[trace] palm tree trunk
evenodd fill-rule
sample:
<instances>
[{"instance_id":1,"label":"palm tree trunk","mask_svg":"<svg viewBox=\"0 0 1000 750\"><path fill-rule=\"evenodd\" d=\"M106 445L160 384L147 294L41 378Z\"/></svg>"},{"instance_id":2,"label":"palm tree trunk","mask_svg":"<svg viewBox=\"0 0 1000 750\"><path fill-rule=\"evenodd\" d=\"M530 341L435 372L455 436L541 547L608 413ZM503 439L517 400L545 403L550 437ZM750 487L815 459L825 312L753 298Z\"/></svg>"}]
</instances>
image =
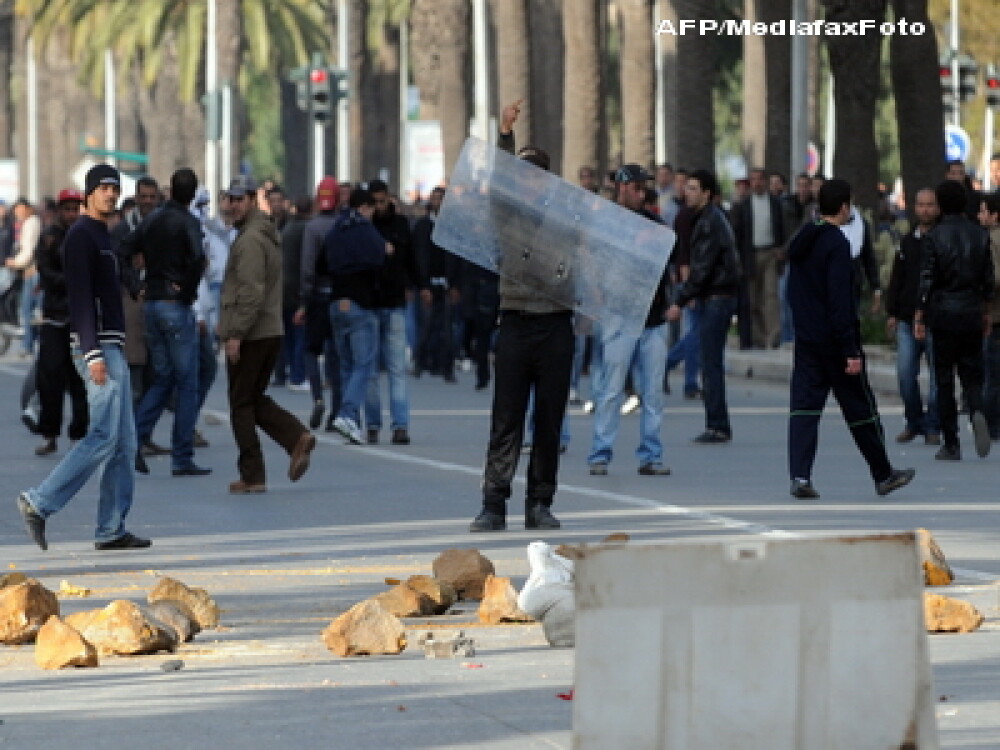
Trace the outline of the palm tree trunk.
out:
<instances>
[{"instance_id":1,"label":"palm tree trunk","mask_svg":"<svg viewBox=\"0 0 1000 750\"><path fill-rule=\"evenodd\" d=\"M529 97L532 139L535 144L549 153L553 172L560 173L562 164L563 122L564 43L559 0L529 0L530 93Z\"/></svg>"},{"instance_id":2,"label":"palm tree trunk","mask_svg":"<svg viewBox=\"0 0 1000 750\"><path fill-rule=\"evenodd\" d=\"M575 182L581 166L598 166L600 154L600 125L602 114L602 81L600 64L601 50L599 0L564 0L562 18L565 49L564 86L564 131L562 173L564 178Z\"/></svg>"},{"instance_id":3,"label":"palm tree trunk","mask_svg":"<svg viewBox=\"0 0 1000 750\"><path fill-rule=\"evenodd\" d=\"M763 167L765 162L765 150L767 127L767 86L765 40L763 35L747 34L743 36L743 92L742 135L744 158L751 168ZM768 0L744 0L744 16L747 21L756 22L760 20L760 6Z\"/></svg>"},{"instance_id":4,"label":"palm tree trunk","mask_svg":"<svg viewBox=\"0 0 1000 750\"><path fill-rule=\"evenodd\" d=\"M679 153L686 167L691 169L700 168L714 170L715 163L714 115L712 94L715 78L714 45L712 38L693 34L677 35L677 59L683 67L683 72L677 76L676 97L670 104L677 117L677 140ZM675 17L682 19L699 20L712 17L711 8L707 8L702 0L673 0Z\"/></svg>"},{"instance_id":5,"label":"palm tree trunk","mask_svg":"<svg viewBox=\"0 0 1000 750\"><path fill-rule=\"evenodd\" d=\"M366 41L367 14L366 0L350 0L348 4L349 19L348 34L348 68L350 73L353 99L349 103L350 157L350 175L340 175L354 182L370 179L371 175L365 171L366 166L363 162L364 143L374 135L367 131L366 94L371 89L372 75Z\"/></svg>"},{"instance_id":6,"label":"palm tree trunk","mask_svg":"<svg viewBox=\"0 0 1000 750\"><path fill-rule=\"evenodd\" d=\"M789 145L791 141L791 37L771 34L764 36L766 64L766 107L767 127L765 137L764 163L769 170L779 172L787 177L791 168L791 157ZM761 4L761 20L770 23L792 17L791 0L771 0Z\"/></svg>"},{"instance_id":7,"label":"palm tree trunk","mask_svg":"<svg viewBox=\"0 0 1000 750\"><path fill-rule=\"evenodd\" d=\"M399 28L386 24L381 27L379 44L372 52L373 56L369 79L371 84L366 87L363 101L365 122L369 123L365 130L364 147L364 175L369 178L378 175L383 169L389 172L391 186L400 187L397 172L399 161L400 130L399 93L400 58L400 41Z\"/></svg>"},{"instance_id":8,"label":"palm tree trunk","mask_svg":"<svg viewBox=\"0 0 1000 750\"><path fill-rule=\"evenodd\" d=\"M239 76L242 48L242 0L221 0L216 3L217 12L216 21L217 68L219 85L229 83L232 88L233 113L232 120L233 134L230 154L221 156L224 159L228 158L231 165L231 174L235 175L239 173L239 161L241 157L245 115L239 92Z\"/></svg>"},{"instance_id":9,"label":"palm tree trunk","mask_svg":"<svg viewBox=\"0 0 1000 750\"><path fill-rule=\"evenodd\" d=\"M826 36L826 41L835 88L834 98L836 109L836 149L834 165L836 175L851 182L855 203L874 212L877 207L878 153L873 126L876 116L876 104L880 88L880 69L881 35L869 33L863 36ZM886 0L824 0L827 21L841 23L872 19L877 25L885 18Z\"/></svg>"},{"instance_id":10,"label":"palm tree trunk","mask_svg":"<svg viewBox=\"0 0 1000 750\"><path fill-rule=\"evenodd\" d=\"M498 84L498 101L500 106L522 99L521 111L517 125L518 137L522 143L535 143L532 108L531 39L529 32L526 0L492 0L496 31L496 64Z\"/></svg>"},{"instance_id":11,"label":"palm tree trunk","mask_svg":"<svg viewBox=\"0 0 1000 750\"><path fill-rule=\"evenodd\" d=\"M639 163L644 166L651 166L654 159L654 143L655 69L653 35L652 0L621 0L621 93L622 147L622 161Z\"/></svg>"},{"instance_id":12,"label":"palm tree trunk","mask_svg":"<svg viewBox=\"0 0 1000 750\"><path fill-rule=\"evenodd\" d=\"M937 42L934 34L918 35L893 35L890 41L891 72L895 101L902 177L906 195L906 205L911 214L917 190L936 186L944 171L944 155L943 108L939 82ZM909 22L921 22L931 29L926 0L893 0L894 15L896 19L905 17Z\"/></svg>"},{"instance_id":13,"label":"palm tree trunk","mask_svg":"<svg viewBox=\"0 0 1000 750\"><path fill-rule=\"evenodd\" d=\"M13 102L11 94L14 68L13 64L14 38L14 21L12 0L0 0L0 70L3 77L0 95L0 158L9 158L13 156L13 134L14 130L13 113Z\"/></svg>"}]
</instances>

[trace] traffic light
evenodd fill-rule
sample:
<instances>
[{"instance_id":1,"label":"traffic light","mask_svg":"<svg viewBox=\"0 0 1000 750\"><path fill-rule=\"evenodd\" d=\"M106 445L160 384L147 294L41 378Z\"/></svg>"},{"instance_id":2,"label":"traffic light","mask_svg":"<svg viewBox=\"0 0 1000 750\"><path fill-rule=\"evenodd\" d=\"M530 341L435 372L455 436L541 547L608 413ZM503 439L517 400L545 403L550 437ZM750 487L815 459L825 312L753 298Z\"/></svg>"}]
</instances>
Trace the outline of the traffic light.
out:
<instances>
[{"instance_id":1,"label":"traffic light","mask_svg":"<svg viewBox=\"0 0 1000 750\"><path fill-rule=\"evenodd\" d=\"M962 55L959 60L959 94L961 102L966 102L975 97L977 90L978 66L974 60L970 57Z\"/></svg>"},{"instance_id":2,"label":"traffic light","mask_svg":"<svg viewBox=\"0 0 1000 750\"><path fill-rule=\"evenodd\" d=\"M954 98L953 71L950 63L946 61L939 64L939 76L941 83L943 104L946 111L951 111L954 107L955 103Z\"/></svg>"},{"instance_id":3,"label":"traffic light","mask_svg":"<svg viewBox=\"0 0 1000 750\"><path fill-rule=\"evenodd\" d=\"M325 123L330 119L332 101L331 90L330 71L324 67L315 67L310 70L309 75L310 109L314 120L320 123Z\"/></svg>"},{"instance_id":4,"label":"traffic light","mask_svg":"<svg viewBox=\"0 0 1000 750\"><path fill-rule=\"evenodd\" d=\"M986 102L989 107L1000 107L1000 76L995 66L991 65L987 70L985 82L986 90Z\"/></svg>"}]
</instances>

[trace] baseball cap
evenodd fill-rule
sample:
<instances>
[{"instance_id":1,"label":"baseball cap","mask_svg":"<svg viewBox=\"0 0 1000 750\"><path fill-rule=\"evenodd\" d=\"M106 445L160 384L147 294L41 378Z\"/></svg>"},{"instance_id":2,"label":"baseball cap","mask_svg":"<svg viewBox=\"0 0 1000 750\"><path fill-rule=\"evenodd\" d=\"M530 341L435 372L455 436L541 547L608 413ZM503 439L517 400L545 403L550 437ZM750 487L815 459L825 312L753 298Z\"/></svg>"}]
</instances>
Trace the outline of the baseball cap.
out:
<instances>
[{"instance_id":1,"label":"baseball cap","mask_svg":"<svg viewBox=\"0 0 1000 750\"><path fill-rule=\"evenodd\" d=\"M647 172L637 164L632 163L623 165L615 172L614 181L617 183L623 183L644 182L653 179L652 175Z\"/></svg>"},{"instance_id":2,"label":"baseball cap","mask_svg":"<svg viewBox=\"0 0 1000 750\"><path fill-rule=\"evenodd\" d=\"M232 197L241 197L256 193L256 185L251 177L244 175L239 175L231 181L227 190L225 191L227 196Z\"/></svg>"},{"instance_id":3,"label":"baseball cap","mask_svg":"<svg viewBox=\"0 0 1000 750\"><path fill-rule=\"evenodd\" d=\"M83 197L79 191L72 189L62 189L57 196L57 204L61 204L65 202L83 202Z\"/></svg>"},{"instance_id":4,"label":"baseball cap","mask_svg":"<svg viewBox=\"0 0 1000 750\"><path fill-rule=\"evenodd\" d=\"M317 186L316 197L316 203L319 211L328 211L336 208L339 201L339 188L337 180L333 177L328 175L323 177Z\"/></svg>"},{"instance_id":5,"label":"baseball cap","mask_svg":"<svg viewBox=\"0 0 1000 750\"><path fill-rule=\"evenodd\" d=\"M101 185L106 184L112 184L120 187L120 176L118 170L110 165L106 164L95 164L87 173L85 179L85 195L89 195Z\"/></svg>"}]
</instances>

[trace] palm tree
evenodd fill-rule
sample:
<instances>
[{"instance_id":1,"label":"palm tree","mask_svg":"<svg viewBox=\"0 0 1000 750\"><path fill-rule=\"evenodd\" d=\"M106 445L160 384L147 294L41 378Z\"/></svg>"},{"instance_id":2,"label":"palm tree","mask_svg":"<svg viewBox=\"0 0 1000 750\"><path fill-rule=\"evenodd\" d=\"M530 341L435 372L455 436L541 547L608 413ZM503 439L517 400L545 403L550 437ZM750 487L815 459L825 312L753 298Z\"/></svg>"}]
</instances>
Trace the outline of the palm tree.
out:
<instances>
[{"instance_id":1,"label":"palm tree","mask_svg":"<svg viewBox=\"0 0 1000 750\"><path fill-rule=\"evenodd\" d=\"M881 34L868 34L863 36L829 36L825 38L834 82L834 98L836 110L836 149L834 167L836 175L851 182L855 201L860 206L873 210L877 208L878 156L873 124L876 118L876 105L880 87L880 74ZM854 22L869 18L879 24L885 18L887 0L823 0L828 21L837 23Z\"/></svg>"},{"instance_id":2,"label":"palm tree","mask_svg":"<svg viewBox=\"0 0 1000 750\"><path fill-rule=\"evenodd\" d=\"M790 37L775 35L748 35L743 36L744 59L744 97L743 138L747 161L752 165L779 171L787 176L790 168L790 78L789 71L791 59ZM744 14L747 21L768 23L792 17L790 0L744 0Z\"/></svg>"},{"instance_id":3,"label":"palm tree","mask_svg":"<svg viewBox=\"0 0 1000 750\"><path fill-rule=\"evenodd\" d=\"M469 41L469 0L412 0L410 17L411 50L414 79L420 91L422 119L440 120L445 162L445 175L449 173L457 159L468 132L469 118L469 100L466 70Z\"/></svg>"},{"instance_id":4,"label":"palm tree","mask_svg":"<svg viewBox=\"0 0 1000 750\"><path fill-rule=\"evenodd\" d=\"M562 165L563 121L564 49L561 16L561 0L529 0L530 93L528 101L531 119L532 142L549 153L553 171L560 174Z\"/></svg>"},{"instance_id":5,"label":"palm tree","mask_svg":"<svg viewBox=\"0 0 1000 750\"><path fill-rule=\"evenodd\" d=\"M937 42L934 34L917 35L892 35L890 46L892 83L896 102L896 112L902 176L906 194L906 205L911 212L916 193L920 188L936 186L944 171L944 158L943 107L939 82ZM911 22L920 22L931 28L926 0L893 0L894 18L905 18Z\"/></svg>"},{"instance_id":6,"label":"palm tree","mask_svg":"<svg viewBox=\"0 0 1000 750\"><path fill-rule=\"evenodd\" d=\"M528 12L526 0L493 0L492 6L496 30L496 63L498 86L498 101L501 106L523 99L517 127L518 136L522 143L535 143L532 112L531 40L528 24Z\"/></svg>"},{"instance_id":7,"label":"palm tree","mask_svg":"<svg viewBox=\"0 0 1000 750\"><path fill-rule=\"evenodd\" d=\"M408 0L370 0L367 10L366 58L368 65L368 75L362 98L366 126L363 140L362 174L370 179L385 167L395 180L392 185L398 189L398 168L402 134L400 130L401 25L406 19L409 5Z\"/></svg>"},{"instance_id":8,"label":"palm tree","mask_svg":"<svg viewBox=\"0 0 1000 750\"><path fill-rule=\"evenodd\" d=\"M654 112L655 96L652 0L622 0L620 4L621 16L621 86L622 154L625 162L636 162L644 166L652 165L654 157Z\"/></svg>"},{"instance_id":9,"label":"palm tree","mask_svg":"<svg viewBox=\"0 0 1000 750\"><path fill-rule=\"evenodd\" d=\"M565 179L575 181L579 169L584 166L596 167L599 162L602 107L602 94L600 20L598 0L564 0L562 18L565 49L563 105L564 125L562 172Z\"/></svg>"},{"instance_id":10,"label":"palm tree","mask_svg":"<svg viewBox=\"0 0 1000 750\"><path fill-rule=\"evenodd\" d=\"M14 34L13 0L0 0L0 70L6 78L3 82L3 91L0 95L0 158L8 158L13 155L13 104L10 93L11 72L13 68Z\"/></svg>"},{"instance_id":11,"label":"palm tree","mask_svg":"<svg viewBox=\"0 0 1000 750\"><path fill-rule=\"evenodd\" d=\"M676 36L676 58L678 69L674 91L675 96L667 102L676 119L676 154L682 165L690 169L699 168L714 169L715 160L714 119L712 92L715 79L714 47L713 38L692 34ZM673 18L698 20L712 18L710 10L702 0L671 0Z\"/></svg>"}]
</instances>

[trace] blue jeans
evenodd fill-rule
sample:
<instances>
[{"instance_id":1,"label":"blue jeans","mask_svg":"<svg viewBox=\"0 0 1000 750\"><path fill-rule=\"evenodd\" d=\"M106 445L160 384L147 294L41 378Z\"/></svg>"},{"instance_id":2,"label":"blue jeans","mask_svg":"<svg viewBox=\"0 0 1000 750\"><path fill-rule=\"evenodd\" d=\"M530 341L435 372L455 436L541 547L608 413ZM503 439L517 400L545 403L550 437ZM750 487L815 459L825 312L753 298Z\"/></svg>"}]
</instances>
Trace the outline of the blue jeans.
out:
<instances>
[{"instance_id":1,"label":"blue jeans","mask_svg":"<svg viewBox=\"0 0 1000 750\"><path fill-rule=\"evenodd\" d=\"M663 407L663 379L667 352L665 324L645 329L639 337L623 336L617 332L602 338L601 347L603 351L601 373L595 386L595 403L594 434L591 452L586 461L590 464L611 462L613 454L613 446L619 426L626 378L634 363L634 384L641 400L640 423L640 441L636 453L640 466L662 462L662 446L660 435Z\"/></svg>"},{"instance_id":2,"label":"blue jeans","mask_svg":"<svg viewBox=\"0 0 1000 750\"><path fill-rule=\"evenodd\" d=\"M579 382L582 374L588 336L580 334L576 334L575 338L574 353L571 374L570 387L572 391L576 392L579 387Z\"/></svg>"},{"instance_id":3,"label":"blue jeans","mask_svg":"<svg viewBox=\"0 0 1000 750\"><path fill-rule=\"evenodd\" d=\"M693 394L699 390L698 376L700 367L700 331L701 310L700 303L696 302L694 308L686 306L682 309L682 336L670 349L666 359L666 370L670 371L683 361L684 364L684 383L683 388L685 394Z\"/></svg>"},{"instance_id":4,"label":"blue jeans","mask_svg":"<svg viewBox=\"0 0 1000 750\"><path fill-rule=\"evenodd\" d=\"M136 408L136 432L140 442L148 441L172 393L176 390L175 408L171 444L172 469L182 469L192 465L194 453L193 436L200 403L198 366L200 350L198 328L193 311L189 305L160 300L145 302L144 307L149 363L154 378Z\"/></svg>"},{"instance_id":5,"label":"blue jeans","mask_svg":"<svg viewBox=\"0 0 1000 750\"><path fill-rule=\"evenodd\" d=\"M382 423L381 403L379 383L380 365L384 365L388 377L391 429L409 429L409 403L407 387L406 307L386 309L377 309L375 313L378 323L378 355L369 377L365 402L365 422L367 427L373 429L380 428Z\"/></svg>"},{"instance_id":6,"label":"blue jeans","mask_svg":"<svg viewBox=\"0 0 1000 750\"><path fill-rule=\"evenodd\" d=\"M107 373L107 382L100 387L91 380L88 369L79 350L73 352L74 363L85 384L89 411L89 427L86 436L73 447L40 485L26 491L30 504L44 519L61 510L79 492L95 471L100 471L100 485L96 533L96 541L109 541L119 538L125 533L124 522L132 504L134 489L134 463L137 447L133 414L129 370L121 348L115 345L101 345Z\"/></svg>"},{"instance_id":7,"label":"blue jeans","mask_svg":"<svg viewBox=\"0 0 1000 750\"><path fill-rule=\"evenodd\" d=\"M20 301L20 316L24 332L21 344L22 352L29 354L34 352L36 334L32 324L35 308L40 302L39 286L40 276L36 273L23 279Z\"/></svg>"},{"instance_id":8,"label":"blue jeans","mask_svg":"<svg viewBox=\"0 0 1000 750\"><path fill-rule=\"evenodd\" d=\"M305 329L303 325L295 325L293 319L296 310L283 309L282 315L284 334L281 348L275 370L275 382L280 385L289 382L297 385L303 383L306 378L303 355L305 343Z\"/></svg>"},{"instance_id":9,"label":"blue jeans","mask_svg":"<svg viewBox=\"0 0 1000 750\"><path fill-rule=\"evenodd\" d=\"M939 434L941 430L938 414L936 374L933 364L933 341L929 330L925 341L918 341L914 336L911 323L906 321L898 321L896 329L897 349L897 372L900 395L903 401L906 429L917 434ZM918 380L921 355L926 358L930 378L926 413L924 409Z\"/></svg>"},{"instance_id":10,"label":"blue jeans","mask_svg":"<svg viewBox=\"0 0 1000 750\"><path fill-rule=\"evenodd\" d=\"M374 311L362 307L347 298L331 302L330 309L331 324L340 365L342 395L338 416L349 418L360 426L360 410L365 401L370 374L376 363L378 350L378 319Z\"/></svg>"},{"instance_id":11,"label":"blue jeans","mask_svg":"<svg viewBox=\"0 0 1000 750\"><path fill-rule=\"evenodd\" d=\"M715 430L731 436L731 428L726 397L724 366L724 353L727 337L736 303L736 297L713 297L702 301L702 314L700 332L703 392L707 430Z\"/></svg>"}]
</instances>

